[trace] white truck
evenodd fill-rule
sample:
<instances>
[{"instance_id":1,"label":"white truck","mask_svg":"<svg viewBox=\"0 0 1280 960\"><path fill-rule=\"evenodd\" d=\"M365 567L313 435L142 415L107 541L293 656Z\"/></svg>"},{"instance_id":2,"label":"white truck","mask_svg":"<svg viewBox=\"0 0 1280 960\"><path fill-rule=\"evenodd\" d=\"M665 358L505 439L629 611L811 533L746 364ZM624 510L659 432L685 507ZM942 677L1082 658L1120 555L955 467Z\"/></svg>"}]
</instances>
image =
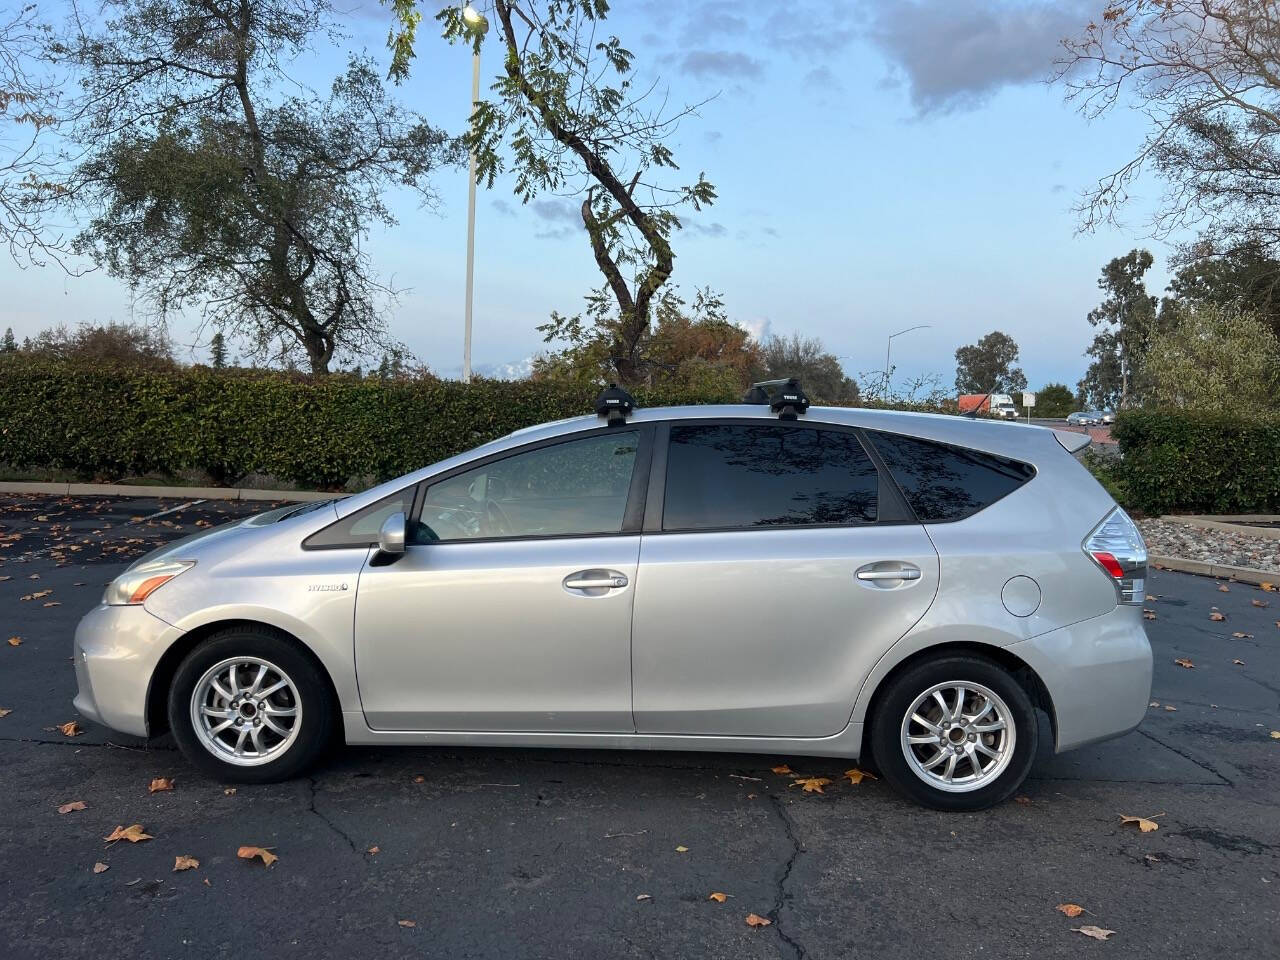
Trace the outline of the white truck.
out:
<instances>
[{"instance_id":1,"label":"white truck","mask_svg":"<svg viewBox=\"0 0 1280 960\"><path fill-rule=\"evenodd\" d=\"M1018 411L1013 402L1011 395L995 393L990 396L990 410L993 415L1006 419L1017 419L1019 415Z\"/></svg>"}]
</instances>

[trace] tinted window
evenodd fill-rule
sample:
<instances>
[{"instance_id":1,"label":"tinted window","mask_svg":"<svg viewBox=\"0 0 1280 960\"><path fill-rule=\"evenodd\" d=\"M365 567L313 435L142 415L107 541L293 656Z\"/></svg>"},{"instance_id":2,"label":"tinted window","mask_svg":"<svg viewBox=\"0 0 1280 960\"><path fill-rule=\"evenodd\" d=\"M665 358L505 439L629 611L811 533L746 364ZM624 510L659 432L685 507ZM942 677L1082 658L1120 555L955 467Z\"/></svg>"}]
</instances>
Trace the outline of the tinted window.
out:
<instances>
[{"instance_id":1,"label":"tinted window","mask_svg":"<svg viewBox=\"0 0 1280 960\"><path fill-rule=\"evenodd\" d=\"M987 507L1019 487L1034 475L1034 468L1021 462L982 452L894 434L871 432L873 442L918 518L925 522L943 522L963 519Z\"/></svg>"},{"instance_id":2,"label":"tinted window","mask_svg":"<svg viewBox=\"0 0 1280 960\"><path fill-rule=\"evenodd\" d=\"M639 441L639 432L612 430L606 433L542 447L500 459L433 484L427 489L417 534L418 539L449 541L492 538L620 533L622 527Z\"/></svg>"},{"instance_id":3,"label":"tinted window","mask_svg":"<svg viewBox=\"0 0 1280 960\"><path fill-rule=\"evenodd\" d=\"M664 503L663 530L677 530L815 524L845 524L875 522L877 512L878 474L854 434L782 425L740 426L692 425L671 427Z\"/></svg>"},{"instance_id":4,"label":"tinted window","mask_svg":"<svg viewBox=\"0 0 1280 960\"><path fill-rule=\"evenodd\" d=\"M308 538L304 545L308 547L342 546L365 547L376 542L382 525L388 517L397 512L408 514L411 510L415 487L411 486L360 510ZM328 506L332 510L332 502Z\"/></svg>"}]
</instances>

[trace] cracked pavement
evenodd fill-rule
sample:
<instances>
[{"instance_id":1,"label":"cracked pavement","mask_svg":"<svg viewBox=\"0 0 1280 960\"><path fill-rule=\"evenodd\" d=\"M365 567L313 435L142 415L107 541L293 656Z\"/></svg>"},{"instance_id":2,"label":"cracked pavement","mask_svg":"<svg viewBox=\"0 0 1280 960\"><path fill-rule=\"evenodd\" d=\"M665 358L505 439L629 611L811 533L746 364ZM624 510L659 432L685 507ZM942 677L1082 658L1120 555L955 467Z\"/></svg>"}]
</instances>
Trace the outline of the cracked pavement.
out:
<instances>
[{"instance_id":1,"label":"cracked pavement","mask_svg":"<svg viewBox=\"0 0 1280 960\"><path fill-rule=\"evenodd\" d=\"M1148 583L1156 664L1153 705L1141 729L1123 738L1056 757L1044 751L1018 801L978 814L949 815L911 807L874 780L853 787L839 777L847 762L797 757L460 748L339 749L308 778L278 785L225 788L188 768L167 737L148 744L87 724L84 735L66 739L55 727L74 719L70 639L74 626L122 564L157 542L270 505L208 502L146 520L180 501L0 497L0 656L0 768L0 941L11 958L326 957L700 957L1076 957L1094 950L1131 958L1267 954L1280 924L1280 741L1269 737L1280 725L1280 594L1157 570ZM805 794L769 769L780 761L807 775L833 778L824 795ZM107 845L102 840L115 826L142 823L152 841ZM269 846L281 859L273 867L236 859L239 845ZM1120 824L1120 813L1156 817L1161 829L1148 834ZM1071 931L1084 923L1117 931L1106 945ZM1073 921L1053 909L1066 901L1089 911ZM177 855L197 857L199 869L171 872ZM172 776L175 790L148 794L150 781ZM757 930L743 922L754 911L773 923ZM88 808L60 816L58 806L78 799ZM707 900L712 890L730 894L723 905ZM1215 605L1228 619L1208 620Z\"/></svg>"}]
</instances>

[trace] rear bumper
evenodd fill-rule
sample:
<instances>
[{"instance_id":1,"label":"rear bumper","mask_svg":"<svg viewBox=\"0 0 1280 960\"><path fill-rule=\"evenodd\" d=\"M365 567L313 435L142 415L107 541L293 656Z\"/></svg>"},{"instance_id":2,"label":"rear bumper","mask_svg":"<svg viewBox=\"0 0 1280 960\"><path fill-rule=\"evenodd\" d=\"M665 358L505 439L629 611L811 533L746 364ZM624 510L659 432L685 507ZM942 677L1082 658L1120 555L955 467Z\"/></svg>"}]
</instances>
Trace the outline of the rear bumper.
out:
<instances>
[{"instance_id":1,"label":"rear bumper","mask_svg":"<svg viewBox=\"0 0 1280 960\"><path fill-rule=\"evenodd\" d=\"M138 606L115 606L99 605L82 619L76 630L73 654L78 690L72 705L86 718L117 731L142 737L148 736L146 701L149 684L160 657L180 631Z\"/></svg>"},{"instance_id":2,"label":"rear bumper","mask_svg":"<svg viewBox=\"0 0 1280 960\"><path fill-rule=\"evenodd\" d=\"M1047 689L1054 708L1057 752L1126 734L1141 724L1148 708L1152 678L1152 652L1145 632L1139 605L1120 605L1107 614L1010 645L1006 649L1026 662L1037 674Z\"/></svg>"}]
</instances>

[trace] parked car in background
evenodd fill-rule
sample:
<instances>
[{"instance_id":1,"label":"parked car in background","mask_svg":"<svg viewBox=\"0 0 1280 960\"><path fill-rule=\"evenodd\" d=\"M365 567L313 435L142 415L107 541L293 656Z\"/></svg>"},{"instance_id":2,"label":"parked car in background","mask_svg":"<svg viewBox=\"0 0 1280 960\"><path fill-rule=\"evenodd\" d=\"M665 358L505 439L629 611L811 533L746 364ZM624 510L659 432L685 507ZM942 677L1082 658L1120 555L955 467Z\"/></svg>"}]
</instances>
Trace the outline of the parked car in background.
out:
<instances>
[{"instance_id":1,"label":"parked car in background","mask_svg":"<svg viewBox=\"0 0 1280 960\"><path fill-rule=\"evenodd\" d=\"M1057 752L1123 734L1142 722L1150 695L1152 657L1142 620L1147 549L1129 517L1071 454L1089 441L1078 433L896 411L810 407L798 387L785 387L759 402L637 410L622 391L607 391L593 415L530 427L346 499L288 506L165 545L117 576L75 633L76 709L112 729L149 737L170 729L186 757L207 774L227 781L268 782L300 775L337 735L352 744L622 748L832 756L871 763L902 794L938 809L975 811L1010 797L1032 769L1044 709Z\"/></svg>"},{"instance_id":2,"label":"parked car in background","mask_svg":"<svg viewBox=\"0 0 1280 960\"><path fill-rule=\"evenodd\" d=\"M1096 412L1090 411L1078 411L1068 415L1066 422L1071 425L1097 425L1100 421L1100 417Z\"/></svg>"},{"instance_id":3,"label":"parked car in background","mask_svg":"<svg viewBox=\"0 0 1280 960\"><path fill-rule=\"evenodd\" d=\"M1100 412L1100 423L1109 425L1110 424L1114 424L1115 420L1115 412L1111 410L1104 410Z\"/></svg>"}]
</instances>

